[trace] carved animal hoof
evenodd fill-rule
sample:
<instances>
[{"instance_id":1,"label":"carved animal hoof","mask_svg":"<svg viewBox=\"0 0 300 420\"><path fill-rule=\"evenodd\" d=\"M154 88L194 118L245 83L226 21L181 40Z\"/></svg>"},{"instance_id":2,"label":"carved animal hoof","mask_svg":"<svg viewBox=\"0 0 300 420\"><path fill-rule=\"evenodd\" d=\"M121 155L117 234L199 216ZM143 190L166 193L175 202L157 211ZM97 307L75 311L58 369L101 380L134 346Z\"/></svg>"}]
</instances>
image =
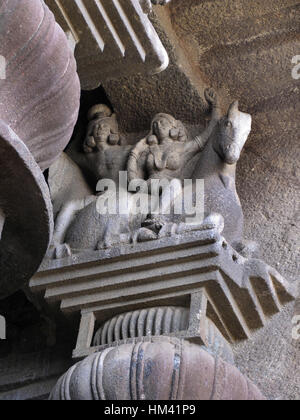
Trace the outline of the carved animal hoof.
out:
<instances>
[{"instance_id":1,"label":"carved animal hoof","mask_svg":"<svg viewBox=\"0 0 300 420\"><path fill-rule=\"evenodd\" d=\"M154 240L158 239L158 235L153 231L149 229L145 228L141 228L138 232L137 239L138 242L145 242Z\"/></svg>"},{"instance_id":2,"label":"carved animal hoof","mask_svg":"<svg viewBox=\"0 0 300 420\"><path fill-rule=\"evenodd\" d=\"M181 234L193 231L216 230L220 233L222 233L224 229L224 219L222 215L215 213L210 215L206 218L204 220L202 223L196 224L180 223L177 227L175 234Z\"/></svg>"},{"instance_id":3,"label":"carved animal hoof","mask_svg":"<svg viewBox=\"0 0 300 420\"><path fill-rule=\"evenodd\" d=\"M158 237L160 238L169 237L173 236L177 234L177 231L178 225L174 223L168 223L163 226L159 232L159 233Z\"/></svg>"},{"instance_id":4,"label":"carved animal hoof","mask_svg":"<svg viewBox=\"0 0 300 420\"><path fill-rule=\"evenodd\" d=\"M142 223L142 227L149 229L158 234L163 227L164 225L163 221L160 218L156 217L150 216Z\"/></svg>"},{"instance_id":5,"label":"carved animal hoof","mask_svg":"<svg viewBox=\"0 0 300 420\"><path fill-rule=\"evenodd\" d=\"M67 244L61 244L63 245L58 245L55 247L54 256L56 259L60 259L69 257L73 254L72 253L70 246Z\"/></svg>"},{"instance_id":6,"label":"carved animal hoof","mask_svg":"<svg viewBox=\"0 0 300 420\"><path fill-rule=\"evenodd\" d=\"M202 227L203 230L215 229L220 233L222 233L224 229L225 225L224 219L222 215L217 213L212 213L208 217L207 216L203 222Z\"/></svg>"}]
</instances>

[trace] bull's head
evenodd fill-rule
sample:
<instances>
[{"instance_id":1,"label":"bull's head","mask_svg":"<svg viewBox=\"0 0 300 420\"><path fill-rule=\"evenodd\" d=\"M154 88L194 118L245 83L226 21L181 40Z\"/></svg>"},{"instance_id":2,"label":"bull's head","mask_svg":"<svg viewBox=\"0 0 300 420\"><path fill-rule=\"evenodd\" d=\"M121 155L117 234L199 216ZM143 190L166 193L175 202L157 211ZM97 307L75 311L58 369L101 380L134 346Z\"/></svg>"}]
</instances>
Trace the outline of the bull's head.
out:
<instances>
[{"instance_id":1,"label":"bull's head","mask_svg":"<svg viewBox=\"0 0 300 420\"><path fill-rule=\"evenodd\" d=\"M232 165L236 163L239 159L244 146L251 131L252 120L251 115L239 111L239 104L237 100L229 107L228 114L220 120L217 141L215 145L216 151L227 164Z\"/></svg>"}]
</instances>

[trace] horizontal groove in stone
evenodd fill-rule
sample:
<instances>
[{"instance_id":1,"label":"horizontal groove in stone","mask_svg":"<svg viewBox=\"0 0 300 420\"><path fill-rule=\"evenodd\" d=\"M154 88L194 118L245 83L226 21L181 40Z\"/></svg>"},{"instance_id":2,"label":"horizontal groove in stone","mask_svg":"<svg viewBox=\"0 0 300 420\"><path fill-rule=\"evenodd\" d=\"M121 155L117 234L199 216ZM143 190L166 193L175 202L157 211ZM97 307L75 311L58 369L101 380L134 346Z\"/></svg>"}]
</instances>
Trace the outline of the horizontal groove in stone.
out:
<instances>
[{"instance_id":1,"label":"horizontal groove in stone","mask_svg":"<svg viewBox=\"0 0 300 420\"><path fill-rule=\"evenodd\" d=\"M126 272L118 275L117 279L110 276L102 277L88 281L87 279L82 279L81 283L71 283L67 285L57 286L47 289L45 296L46 299L53 299L58 300L70 296L93 293L101 290L105 291L106 290L119 289L121 294L124 288L133 285L144 284L151 282L153 283L161 279L171 279L180 276L190 274L194 272L200 273L218 270L218 263L217 259L213 259L209 260L191 261L185 262L179 261L180 265L173 264L166 267L162 267L142 269L137 272Z\"/></svg>"},{"instance_id":2,"label":"horizontal groove in stone","mask_svg":"<svg viewBox=\"0 0 300 420\"><path fill-rule=\"evenodd\" d=\"M100 263L92 263L79 266L64 267L60 269L40 273L33 278L30 283L30 287L35 291L42 290L53 285L62 284L72 282L73 285L77 280L84 280L93 279L96 275L97 279L108 274L112 276L122 273L126 270L131 271L142 269L149 267L153 264L159 263L163 266L171 264L175 264L180 261L181 262L195 258L200 259L217 256L220 251L220 246L216 245L210 245L200 246L197 244L192 247L187 247L183 249L180 247L172 249L159 249L160 252L151 255L147 252L142 254L132 255L135 257L133 260L131 255L127 255L127 260L122 259L118 261L117 257Z\"/></svg>"}]
</instances>

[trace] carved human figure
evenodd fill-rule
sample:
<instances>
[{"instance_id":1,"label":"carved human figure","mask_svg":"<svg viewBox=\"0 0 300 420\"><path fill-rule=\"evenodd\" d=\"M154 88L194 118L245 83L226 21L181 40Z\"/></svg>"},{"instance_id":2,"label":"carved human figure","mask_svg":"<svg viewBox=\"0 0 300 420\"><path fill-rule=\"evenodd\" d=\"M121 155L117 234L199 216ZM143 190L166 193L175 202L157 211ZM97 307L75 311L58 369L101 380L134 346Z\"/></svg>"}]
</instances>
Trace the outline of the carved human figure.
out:
<instances>
[{"instance_id":1,"label":"carved human figure","mask_svg":"<svg viewBox=\"0 0 300 420\"><path fill-rule=\"evenodd\" d=\"M151 123L151 133L134 147L123 145L119 135L116 118L107 107L99 106L92 109L89 115L90 122L84 144L85 157L89 159L90 165L99 178L110 178L118 183L119 171L125 169L128 156L128 175L129 181L141 178L146 179L150 187L152 179L177 181L173 184L173 196L162 193L155 214L138 215L131 213L131 199L134 194L129 194L127 214L122 215L118 214L105 216L97 214L95 203L97 194L88 195L82 200L74 200L64 205L57 218L54 238L56 243L62 245L68 242L74 248L100 249L122 241L129 242L134 235L139 240L149 240L161 236L166 225L176 224L172 216L162 217L163 210L171 207L176 199L183 200L182 180L185 166L191 159L199 154L199 158L192 179L205 179L205 213L208 218L201 227L214 226L223 231L225 221L224 237L240 251L246 246L243 242L243 215L235 184L236 165L251 129L251 116L238 111L238 102L232 104L226 116L222 118L215 92L207 88L205 92L206 99L213 107L212 119L207 129L199 136L190 141L182 123L168 114L157 114ZM186 191L192 195L193 191Z\"/></svg>"},{"instance_id":2,"label":"carved human figure","mask_svg":"<svg viewBox=\"0 0 300 420\"><path fill-rule=\"evenodd\" d=\"M80 157L83 167L87 167L93 175L95 180L108 179L113 181L118 185L120 171L125 171L129 154L132 146L125 144L124 140L120 134L116 115L112 113L110 108L103 104L99 104L92 107L88 113L88 118L89 122L86 135L83 144L83 153ZM79 199L73 199L64 203L56 218L53 240L54 247L56 251L56 255L60 257L70 255L71 251L68 243L73 241L73 246L81 241L79 239L80 235L75 225L79 224L78 219L82 218L81 225L89 223L87 213L93 213L92 219L100 218L96 211L96 202L99 194L94 193ZM110 228L105 227L105 232L99 233L99 237L107 235L107 239L102 242L111 242L108 236L113 233L117 238L121 222L111 221L115 218L113 216L104 222L102 219L102 224L110 225ZM103 225L94 229L104 229ZM87 239L84 244L89 247ZM86 191L90 191L87 186Z\"/></svg>"},{"instance_id":3,"label":"carved human figure","mask_svg":"<svg viewBox=\"0 0 300 420\"><path fill-rule=\"evenodd\" d=\"M125 144L125 140L119 133L119 129L116 115L112 113L111 109L105 105L101 104L93 107L89 110L88 115L89 124L88 125L86 137L84 141L83 148L87 164L97 180L104 179L111 179L118 185L120 171L125 171L129 154L132 146Z\"/></svg>"},{"instance_id":4,"label":"carved human figure","mask_svg":"<svg viewBox=\"0 0 300 420\"><path fill-rule=\"evenodd\" d=\"M203 150L205 146L216 126L220 117L219 103L216 94L213 89L205 89L205 98L211 106L213 111L210 123L206 130L200 135L191 140L188 140L188 134L183 124L170 115L161 113L156 115L152 121L150 134L145 138L141 140L131 152L128 162L128 174L129 182L139 177L141 173L141 168L145 179L147 179L150 193L151 193L152 180L172 180L172 186L173 190L171 196L168 190L163 190L158 206L160 207L153 210L153 214L160 214L157 218L152 215L143 224L148 226L155 225L162 223L163 216L171 206L170 199L173 200L182 193L182 182L184 169L190 160Z\"/></svg>"}]
</instances>

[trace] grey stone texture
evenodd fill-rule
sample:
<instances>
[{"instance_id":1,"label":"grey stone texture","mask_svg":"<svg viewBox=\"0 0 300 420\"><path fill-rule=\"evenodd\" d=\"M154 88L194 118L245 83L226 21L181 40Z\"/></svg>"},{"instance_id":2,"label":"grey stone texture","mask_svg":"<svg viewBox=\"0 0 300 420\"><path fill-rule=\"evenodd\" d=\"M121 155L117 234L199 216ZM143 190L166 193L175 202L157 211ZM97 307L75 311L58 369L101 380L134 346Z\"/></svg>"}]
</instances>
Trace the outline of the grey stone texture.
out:
<instances>
[{"instance_id":1,"label":"grey stone texture","mask_svg":"<svg viewBox=\"0 0 300 420\"><path fill-rule=\"evenodd\" d=\"M66 327L63 322L57 323L57 329L50 321L41 310L37 310L29 301L23 292L20 291L0 301L0 313L6 318L7 330L6 340L0 340L0 401L9 400L43 400L48 398L51 390L61 375L73 364L70 357L71 351L76 337L73 337L70 326Z\"/></svg>"},{"instance_id":2,"label":"grey stone texture","mask_svg":"<svg viewBox=\"0 0 300 420\"><path fill-rule=\"evenodd\" d=\"M152 116L159 112L169 113L186 124L206 126L208 107L203 94L207 85L216 87L224 109L235 99L241 99L240 108L253 116L253 131L239 161L237 172L237 187L245 215L246 237L260 243L263 259L273 266L290 281L292 288L298 286L299 252L299 141L297 135L299 128L299 81L292 78L292 57L299 54L299 0L220 0L213 1L192 0L172 0L166 7L155 6L150 17L170 56L170 65L166 71L156 76L133 76L104 82L104 87L114 110L120 118L120 129L131 132L148 129ZM292 303L247 341L234 345L236 366L257 385L265 396L271 399L298 399L300 394L299 357L299 343L292 339L292 316L300 312L299 301L296 306ZM51 270L60 272L58 291L68 294L68 272L63 269L64 260L52 262ZM69 310L83 298L83 304L91 307L98 296L81 297L81 290L71 290L71 296L62 309ZM89 319L89 328L83 338L91 342L93 321ZM57 296L55 287L48 290L46 296L49 301ZM81 261L80 270L89 272L90 267ZM73 264L80 263L77 255L70 257ZM55 274L49 272L49 279L55 281ZM108 254L115 251L100 251ZM260 288L263 300L265 295ZM129 307L123 310L133 310Z\"/></svg>"},{"instance_id":3,"label":"grey stone texture","mask_svg":"<svg viewBox=\"0 0 300 420\"><path fill-rule=\"evenodd\" d=\"M53 15L44 2L37 0L0 0L1 11L0 18L0 54L5 60L5 78L0 78L0 118L9 125L26 145L43 171L53 163L69 142L78 115L80 92L79 80L76 71L76 63L73 52L69 49L67 39L61 28L56 23Z\"/></svg>"},{"instance_id":4,"label":"grey stone texture","mask_svg":"<svg viewBox=\"0 0 300 420\"><path fill-rule=\"evenodd\" d=\"M245 377L233 366L220 359L214 358L198 346L182 340L161 337L134 344L126 344L119 347L108 348L87 358L73 366L58 382L50 396L50 400L191 400L264 400L263 396L256 386Z\"/></svg>"},{"instance_id":5,"label":"grey stone texture","mask_svg":"<svg viewBox=\"0 0 300 420\"><path fill-rule=\"evenodd\" d=\"M186 123L205 123L205 105L203 101L203 90L208 85L215 86L225 105L234 99L241 99L240 107L253 116L253 130L238 165L237 176L237 187L245 214L245 233L247 238L259 242L264 260L274 266L293 283L298 284L299 268L299 116L300 111L299 92L299 80L292 79L292 57L299 54L300 4L298 0L228 0L224 1L174 0L164 8L156 7L151 18L170 55L170 66L165 72L151 78L133 77L105 83L105 90L116 112L124 117L120 124L127 129L145 128L155 112L167 112ZM238 350L238 367L247 372L269 398L288 399L298 399L300 392L299 358L299 344L292 341L291 328L295 307L292 303L282 315L276 316L269 326ZM274 337L278 337L278 346Z\"/></svg>"},{"instance_id":6,"label":"grey stone texture","mask_svg":"<svg viewBox=\"0 0 300 420\"><path fill-rule=\"evenodd\" d=\"M104 0L84 0L80 2L45 0L54 13L58 22L70 38L72 44L75 48L75 52L82 89L95 89L106 80L112 78L117 78L124 75L140 73L146 75L158 73L166 68L169 62L168 55L160 40L147 15L151 10L151 3L147 0L120 0L116 2Z\"/></svg>"},{"instance_id":7,"label":"grey stone texture","mask_svg":"<svg viewBox=\"0 0 300 420\"><path fill-rule=\"evenodd\" d=\"M25 285L38 268L46 252L51 239L53 223L52 206L50 200L49 191L42 173L46 169L55 161L69 141L78 115L80 91L79 80L76 71L76 64L72 51L69 49L66 36L56 22L52 13L44 3L39 0L22 1L16 0L0 0L0 51L1 63L0 94L1 186L0 194L1 210L1 242L0 263L1 275L0 298L12 293Z\"/></svg>"},{"instance_id":8,"label":"grey stone texture","mask_svg":"<svg viewBox=\"0 0 300 420\"><path fill-rule=\"evenodd\" d=\"M46 253L51 241L53 229L53 220L52 207L49 190L42 173L29 150L11 128L9 128L0 118L0 193L1 215L0 250L0 300L28 284L29 280L38 269Z\"/></svg>"},{"instance_id":9,"label":"grey stone texture","mask_svg":"<svg viewBox=\"0 0 300 420\"><path fill-rule=\"evenodd\" d=\"M135 316L140 309L166 305L184 306L190 309L188 326L173 330L167 327L155 333L151 326L149 333L142 327L144 317L147 316L147 326L154 315L157 322L159 318L152 311L140 311L137 331L129 336L118 328L124 317L117 317L106 326L110 330L108 344L122 344L129 339L155 335L175 335L208 347L214 353L216 345L209 345L209 326L207 320L212 321L231 345L246 340L258 329L262 328L282 307L293 299L293 291L289 284L276 271L258 259L246 259L237 253L225 240L215 228L206 230L184 233L141 244L121 245L100 251L85 251L65 259L44 261L39 271L30 282L30 288L33 293L42 295L50 306L58 302L61 310L67 317L74 313L81 313L81 321L76 348L73 353L73 358L82 358L98 350L92 346L96 323L101 326L115 316L130 311L136 311ZM171 312L163 314L166 321Z\"/></svg>"}]
</instances>

